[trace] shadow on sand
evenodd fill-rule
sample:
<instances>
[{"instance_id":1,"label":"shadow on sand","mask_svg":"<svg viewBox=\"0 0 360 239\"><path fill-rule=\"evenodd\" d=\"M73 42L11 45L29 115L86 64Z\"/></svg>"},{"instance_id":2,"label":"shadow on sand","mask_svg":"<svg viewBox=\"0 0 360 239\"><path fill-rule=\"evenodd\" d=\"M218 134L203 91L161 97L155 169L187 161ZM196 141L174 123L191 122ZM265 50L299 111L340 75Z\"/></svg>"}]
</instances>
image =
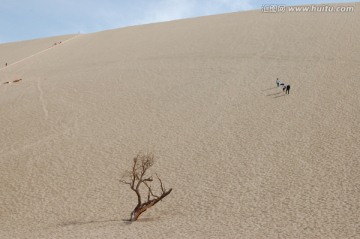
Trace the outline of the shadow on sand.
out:
<instances>
[{"instance_id":1,"label":"shadow on sand","mask_svg":"<svg viewBox=\"0 0 360 239\"><path fill-rule=\"evenodd\" d=\"M78 226L90 224L96 223L100 223L119 222L123 222L123 225L130 225L134 222L132 222L128 219L121 219L123 220L117 219L114 219L110 220L100 220L82 221L71 221L60 224L58 226L62 227L73 226ZM150 222L155 221L160 218L158 217L152 218L147 217L143 218L139 218L136 222Z\"/></svg>"},{"instance_id":2,"label":"shadow on sand","mask_svg":"<svg viewBox=\"0 0 360 239\"><path fill-rule=\"evenodd\" d=\"M102 223L113 222L117 222L126 221L124 220L120 220L115 219L111 220L95 220L82 222L80 221L72 221L63 223L58 225L58 226L63 227L72 226L83 225L95 223ZM128 220L127 220L128 222L130 221Z\"/></svg>"},{"instance_id":3,"label":"shadow on sand","mask_svg":"<svg viewBox=\"0 0 360 239\"><path fill-rule=\"evenodd\" d=\"M274 99L285 96L286 94L282 89L280 92L272 93L265 95L268 97L272 97ZM274 89L281 89L278 87L274 87L270 88L262 90L262 91L266 91Z\"/></svg>"},{"instance_id":4,"label":"shadow on sand","mask_svg":"<svg viewBox=\"0 0 360 239\"><path fill-rule=\"evenodd\" d=\"M266 95L267 96L272 96L281 94L283 92L277 92L279 93L275 93Z\"/></svg>"},{"instance_id":5,"label":"shadow on sand","mask_svg":"<svg viewBox=\"0 0 360 239\"><path fill-rule=\"evenodd\" d=\"M277 98L282 97L287 95L285 94L284 94L277 96L273 97L274 99Z\"/></svg>"},{"instance_id":6,"label":"shadow on sand","mask_svg":"<svg viewBox=\"0 0 360 239\"><path fill-rule=\"evenodd\" d=\"M274 87L270 88L264 89L261 91L265 91L278 88L279 87Z\"/></svg>"},{"instance_id":7,"label":"shadow on sand","mask_svg":"<svg viewBox=\"0 0 360 239\"><path fill-rule=\"evenodd\" d=\"M150 222L155 221L161 217L153 217L155 218L149 217L145 217L147 218L141 218L137 219L136 223L137 222ZM124 224L129 225L133 223L128 219L123 219L122 222L123 220Z\"/></svg>"}]
</instances>

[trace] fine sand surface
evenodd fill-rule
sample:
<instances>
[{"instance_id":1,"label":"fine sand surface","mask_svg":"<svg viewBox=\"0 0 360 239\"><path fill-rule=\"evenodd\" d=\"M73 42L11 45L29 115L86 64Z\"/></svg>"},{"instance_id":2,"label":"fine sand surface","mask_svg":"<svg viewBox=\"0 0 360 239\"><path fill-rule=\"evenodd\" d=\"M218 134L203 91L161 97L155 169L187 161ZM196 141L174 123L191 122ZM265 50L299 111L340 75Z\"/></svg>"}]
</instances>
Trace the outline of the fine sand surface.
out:
<instances>
[{"instance_id":1,"label":"fine sand surface","mask_svg":"<svg viewBox=\"0 0 360 239\"><path fill-rule=\"evenodd\" d=\"M355 13L299 13L269 14L253 11L139 26L76 36L72 35L0 45L1 63L8 62L8 67L0 67L0 238L217 238L360 238L360 27L360 4L354 4ZM172 193L161 202L143 214L139 221L131 224L125 222L136 203L135 194L126 186L119 183L122 173L131 167L132 159L139 151L155 153L157 160L153 170L159 174L167 188L173 188ZM286 95L274 84L277 77L291 85L290 95ZM52 46L58 40L65 43Z\"/></svg>"}]
</instances>

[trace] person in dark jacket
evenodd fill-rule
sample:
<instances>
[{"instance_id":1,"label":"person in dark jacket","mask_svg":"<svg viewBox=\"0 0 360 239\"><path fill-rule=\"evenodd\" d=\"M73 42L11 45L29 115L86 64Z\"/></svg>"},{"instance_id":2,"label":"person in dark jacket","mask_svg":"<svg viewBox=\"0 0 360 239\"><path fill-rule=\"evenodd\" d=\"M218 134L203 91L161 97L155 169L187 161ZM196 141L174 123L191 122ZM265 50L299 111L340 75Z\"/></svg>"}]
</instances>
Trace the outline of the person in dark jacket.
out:
<instances>
[{"instance_id":1,"label":"person in dark jacket","mask_svg":"<svg viewBox=\"0 0 360 239\"><path fill-rule=\"evenodd\" d=\"M287 85L286 88L286 92L284 93L289 94L290 89L290 85Z\"/></svg>"}]
</instances>

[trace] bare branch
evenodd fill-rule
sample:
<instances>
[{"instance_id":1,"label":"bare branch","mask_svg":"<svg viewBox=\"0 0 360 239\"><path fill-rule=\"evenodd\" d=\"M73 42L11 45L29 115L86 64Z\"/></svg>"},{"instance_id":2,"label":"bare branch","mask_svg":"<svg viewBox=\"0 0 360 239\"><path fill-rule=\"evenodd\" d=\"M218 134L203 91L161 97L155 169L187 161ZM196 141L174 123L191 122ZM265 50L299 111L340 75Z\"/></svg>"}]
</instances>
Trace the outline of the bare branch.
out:
<instances>
[{"instance_id":1,"label":"bare branch","mask_svg":"<svg viewBox=\"0 0 360 239\"><path fill-rule=\"evenodd\" d=\"M144 181L144 185L148 188L150 195L154 197L154 198L158 198L160 197L154 194L153 193L151 187L152 186L150 186L145 182Z\"/></svg>"},{"instance_id":2,"label":"bare branch","mask_svg":"<svg viewBox=\"0 0 360 239\"><path fill-rule=\"evenodd\" d=\"M120 182L124 184L130 185L131 187L131 182L128 182L124 180L120 179L119 180Z\"/></svg>"},{"instance_id":3,"label":"bare branch","mask_svg":"<svg viewBox=\"0 0 360 239\"><path fill-rule=\"evenodd\" d=\"M118 181L125 184L130 185L131 190L132 190L136 193L138 202L135 208L131 214L131 221L135 221L139 216L149 208L153 206L160 201L165 197L171 193L172 189L166 191L162 181L156 173L156 176L160 183L161 195L156 195L153 191L150 183L154 181L152 176L147 176L148 169L153 166L154 162L154 155L150 153L145 154L139 153L135 158L134 156L132 170L127 176L132 180L128 181L122 179ZM147 196L147 200L144 202L142 202L142 197L140 191L142 183L148 189Z\"/></svg>"},{"instance_id":4,"label":"bare branch","mask_svg":"<svg viewBox=\"0 0 360 239\"><path fill-rule=\"evenodd\" d=\"M148 182L146 181L151 182L153 181L152 177L147 178L142 180L144 182Z\"/></svg>"},{"instance_id":5,"label":"bare branch","mask_svg":"<svg viewBox=\"0 0 360 239\"><path fill-rule=\"evenodd\" d=\"M166 191L161 180L158 176L156 173L156 175L157 177L160 182L161 189L163 193Z\"/></svg>"},{"instance_id":6,"label":"bare branch","mask_svg":"<svg viewBox=\"0 0 360 239\"><path fill-rule=\"evenodd\" d=\"M148 194L147 201L151 200L150 199L151 191L149 189Z\"/></svg>"}]
</instances>

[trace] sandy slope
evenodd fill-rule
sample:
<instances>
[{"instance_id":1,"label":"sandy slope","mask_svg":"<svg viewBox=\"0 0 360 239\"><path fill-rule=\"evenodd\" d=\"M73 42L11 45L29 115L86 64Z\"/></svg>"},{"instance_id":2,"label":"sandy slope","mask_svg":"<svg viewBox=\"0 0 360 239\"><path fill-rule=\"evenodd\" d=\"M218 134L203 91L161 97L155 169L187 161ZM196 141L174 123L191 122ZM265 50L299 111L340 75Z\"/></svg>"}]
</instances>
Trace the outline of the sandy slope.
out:
<instances>
[{"instance_id":1,"label":"sandy slope","mask_svg":"<svg viewBox=\"0 0 360 239\"><path fill-rule=\"evenodd\" d=\"M0 71L0 230L0 238L321 238L360 238L360 106L360 85L359 76L360 50L359 13L301 13L269 14L253 11L126 28L79 36L63 44ZM167 186L173 188L173 192L162 202L145 214L141 220L130 225L121 220L128 218L135 202L133 192L118 182L122 172L131 166L132 158L140 150L154 152L158 158L155 168ZM35 41L0 45L0 52L13 55L15 61L44 49ZM276 77L292 85L291 94L286 97L275 85ZM1 84L18 77L23 79L19 83Z\"/></svg>"}]
</instances>

